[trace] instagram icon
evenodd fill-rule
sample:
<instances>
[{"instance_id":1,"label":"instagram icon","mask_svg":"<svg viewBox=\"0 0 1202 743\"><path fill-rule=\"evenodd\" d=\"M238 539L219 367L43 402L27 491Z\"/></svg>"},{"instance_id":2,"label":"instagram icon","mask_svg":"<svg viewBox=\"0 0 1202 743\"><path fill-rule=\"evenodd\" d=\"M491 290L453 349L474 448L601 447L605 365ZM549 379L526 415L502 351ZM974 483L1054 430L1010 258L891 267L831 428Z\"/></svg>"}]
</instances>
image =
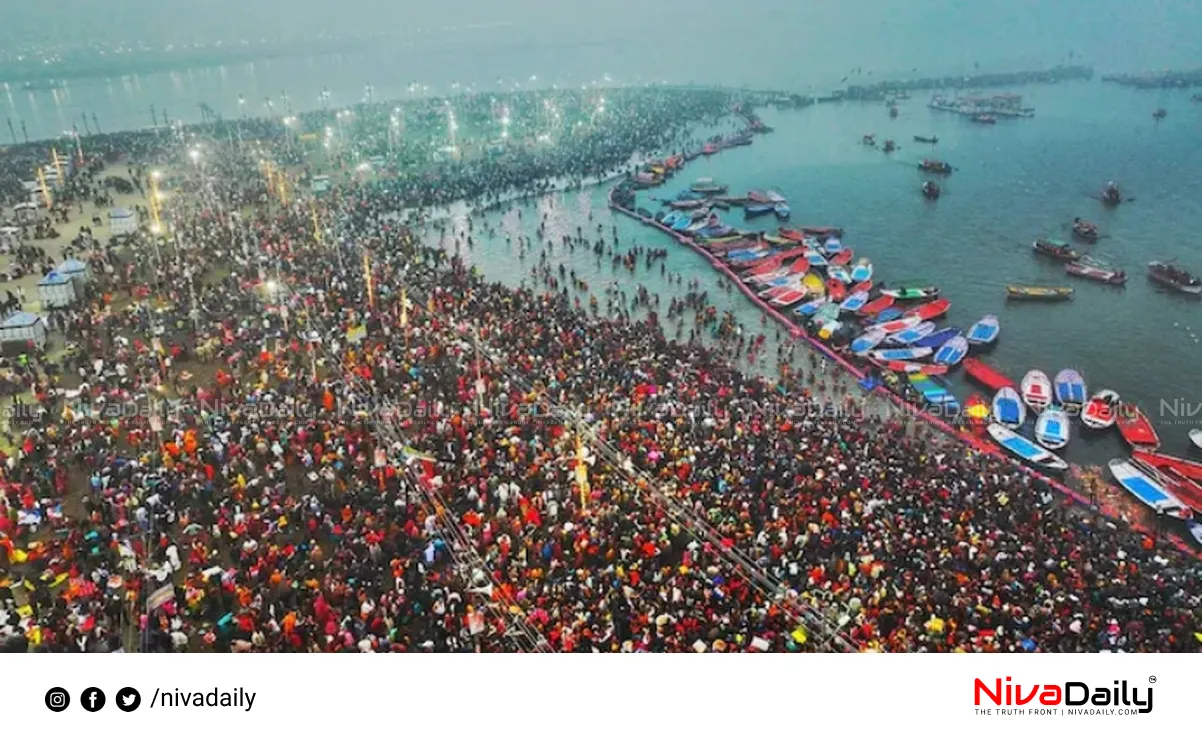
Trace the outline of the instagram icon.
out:
<instances>
[{"instance_id":1,"label":"instagram icon","mask_svg":"<svg viewBox=\"0 0 1202 743\"><path fill-rule=\"evenodd\" d=\"M54 712L60 712L66 709L70 703L70 695L66 690L60 687L53 687L46 692L45 701L47 708Z\"/></svg>"}]
</instances>

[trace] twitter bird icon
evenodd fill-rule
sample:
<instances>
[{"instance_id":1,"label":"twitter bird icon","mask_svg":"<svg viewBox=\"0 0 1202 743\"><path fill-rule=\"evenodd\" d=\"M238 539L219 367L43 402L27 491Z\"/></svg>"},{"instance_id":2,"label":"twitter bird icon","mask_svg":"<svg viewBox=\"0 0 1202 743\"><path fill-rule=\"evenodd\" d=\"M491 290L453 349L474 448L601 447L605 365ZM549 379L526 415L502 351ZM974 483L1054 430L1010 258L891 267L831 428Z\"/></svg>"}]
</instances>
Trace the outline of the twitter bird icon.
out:
<instances>
[{"instance_id":1,"label":"twitter bird icon","mask_svg":"<svg viewBox=\"0 0 1202 743\"><path fill-rule=\"evenodd\" d=\"M134 687L124 687L118 693L116 697L116 703L119 709L126 712L131 712L136 710L140 705L141 700L140 693Z\"/></svg>"}]
</instances>

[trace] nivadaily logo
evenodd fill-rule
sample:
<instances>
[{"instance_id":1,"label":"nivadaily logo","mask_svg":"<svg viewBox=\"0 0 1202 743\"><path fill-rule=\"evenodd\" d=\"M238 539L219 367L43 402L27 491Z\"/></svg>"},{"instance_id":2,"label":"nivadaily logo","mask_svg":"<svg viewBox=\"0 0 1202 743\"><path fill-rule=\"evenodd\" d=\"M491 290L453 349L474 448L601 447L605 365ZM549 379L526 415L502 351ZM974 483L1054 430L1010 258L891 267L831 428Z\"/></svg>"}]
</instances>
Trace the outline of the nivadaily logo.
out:
<instances>
[{"instance_id":1,"label":"nivadaily logo","mask_svg":"<svg viewBox=\"0 0 1202 743\"><path fill-rule=\"evenodd\" d=\"M1070 681L1058 684L1030 684L1013 683L1010 676L987 681L977 678L974 683L974 702L978 714L992 714L992 704L1004 715L1014 714L1121 715L1150 713L1153 708L1153 690L1152 686L1138 687L1125 680L1112 682L1114 687L1098 686L1094 687L1084 682ZM1148 682L1155 683L1155 677L1150 677Z\"/></svg>"}]
</instances>

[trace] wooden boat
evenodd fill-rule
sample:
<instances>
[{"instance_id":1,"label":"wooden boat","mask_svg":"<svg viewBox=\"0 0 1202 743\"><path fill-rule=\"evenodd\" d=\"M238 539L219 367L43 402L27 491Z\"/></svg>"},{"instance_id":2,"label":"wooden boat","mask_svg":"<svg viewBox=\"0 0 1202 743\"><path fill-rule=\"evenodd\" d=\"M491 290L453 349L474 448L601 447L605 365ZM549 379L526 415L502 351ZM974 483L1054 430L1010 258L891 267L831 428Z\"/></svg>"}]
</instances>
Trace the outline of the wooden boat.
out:
<instances>
[{"instance_id":1,"label":"wooden boat","mask_svg":"<svg viewBox=\"0 0 1202 743\"><path fill-rule=\"evenodd\" d=\"M851 270L851 280L854 282L861 282L870 280L873 274L873 264L866 258L860 258Z\"/></svg>"},{"instance_id":2,"label":"wooden boat","mask_svg":"<svg viewBox=\"0 0 1202 743\"><path fill-rule=\"evenodd\" d=\"M896 300L890 296L882 295L866 304L857 313L863 317L871 317L891 307Z\"/></svg>"},{"instance_id":3,"label":"wooden boat","mask_svg":"<svg viewBox=\"0 0 1202 743\"><path fill-rule=\"evenodd\" d=\"M964 371L969 378L991 391L996 391L1005 387L1010 387L1016 390L1020 387L1005 375L979 358L967 358L963 363Z\"/></svg>"},{"instance_id":4,"label":"wooden boat","mask_svg":"<svg viewBox=\"0 0 1202 743\"><path fill-rule=\"evenodd\" d=\"M1084 241L1092 243L1097 241L1100 235L1099 229L1097 225L1089 221L1074 217L1072 231L1074 236Z\"/></svg>"},{"instance_id":5,"label":"wooden boat","mask_svg":"<svg viewBox=\"0 0 1202 743\"><path fill-rule=\"evenodd\" d=\"M846 285L837 279L832 277L826 283L826 289L827 295L832 302L841 302L847 297L847 290Z\"/></svg>"},{"instance_id":6,"label":"wooden boat","mask_svg":"<svg viewBox=\"0 0 1202 743\"><path fill-rule=\"evenodd\" d=\"M929 137L921 135L914 135L913 138L915 142L931 144L937 144L938 140L937 136L933 135Z\"/></svg>"},{"instance_id":7,"label":"wooden boat","mask_svg":"<svg viewBox=\"0 0 1202 743\"><path fill-rule=\"evenodd\" d=\"M1023 377L1020 388L1023 400L1028 406L1039 413L1052 402L1052 392L1051 383L1046 374L1037 369L1032 369Z\"/></svg>"},{"instance_id":8,"label":"wooden boat","mask_svg":"<svg viewBox=\"0 0 1202 743\"><path fill-rule=\"evenodd\" d=\"M950 306L950 299L942 298L911 308L904 313L908 316L914 316L924 320L931 320L946 314Z\"/></svg>"},{"instance_id":9,"label":"wooden boat","mask_svg":"<svg viewBox=\"0 0 1202 743\"><path fill-rule=\"evenodd\" d=\"M798 307L794 309L795 314L805 317L812 317L827 301L824 295L818 297L802 304Z\"/></svg>"},{"instance_id":10,"label":"wooden boat","mask_svg":"<svg viewBox=\"0 0 1202 743\"><path fill-rule=\"evenodd\" d=\"M968 350L968 342L963 336L957 334L939 347L934 356L933 361L937 364L953 367L959 364L967 354Z\"/></svg>"},{"instance_id":11,"label":"wooden boat","mask_svg":"<svg viewBox=\"0 0 1202 743\"><path fill-rule=\"evenodd\" d=\"M876 350L871 352L872 357L877 360L885 362L892 361L910 361L927 357L933 354L933 350L928 348L899 348L895 349Z\"/></svg>"},{"instance_id":12,"label":"wooden boat","mask_svg":"<svg viewBox=\"0 0 1202 743\"><path fill-rule=\"evenodd\" d=\"M744 211L745 217L751 218L768 214L774 212L774 205L767 203L750 203L744 206Z\"/></svg>"},{"instance_id":13,"label":"wooden boat","mask_svg":"<svg viewBox=\"0 0 1202 743\"><path fill-rule=\"evenodd\" d=\"M873 320L874 324L881 324L903 319L903 314L902 310L896 307L889 307L875 314Z\"/></svg>"},{"instance_id":14,"label":"wooden boat","mask_svg":"<svg viewBox=\"0 0 1202 743\"><path fill-rule=\"evenodd\" d=\"M788 240L778 235L767 234L763 234L761 239L772 245L785 246L792 245L793 241Z\"/></svg>"},{"instance_id":15,"label":"wooden boat","mask_svg":"<svg viewBox=\"0 0 1202 743\"><path fill-rule=\"evenodd\" d=\"M1064 408L1070 411L1077 411L1088 399L1086 384L1082 376L1078 371L1071 369L1063 369L1055 375L1053 387L1056 399Z\"/></svg>"},{"instance_id":16,"label":"wooden boat","mask_svg":"<svg viewBox=\"0 0 1202 743\"><path fill-rule=\"evenodd\" d=\"M1021 428L1026 419L1026 408L1018 392L1012 387L1007 386L1001 388L995 393L992 405L992 411L994 420L1007 427L1013 429Z\"/></svg>"},{"instance_id":17,"label":"wooden boat","mask_svg":"<svg viewBox=\"0 0 1202 743\"><path fill-rule=\"evenodd\" d=\"M894 152L897 148L895 142L891 139L886 139L882 146L882 151L887 154Z\"/></svg>"},{"instance_id":18,"label":"wooden boat","mask_svg":"<svg viewBox=\"0 0 1202 743\"><path fill-rule=\"evenodd\" d=\"M808 270L810 266L809 258L803 254L789 265L788 269L791 274L805 274Z\"/></svg>"},{"instance_id":19,"label":"wooden boat","mask_svg":"<svg viewBox=\"0 0 1202 743\"><path fill-rule=\"evenodd\" d=\"M1138 462L1154 469L1163 470L1175 477L1190 480L1202 484L1202 462L1187 459L1144 450L1135 450L1132 454L1132 458Z\"/></svg>"},{"instance_id":20,"label":"wooden boat","mask_svg":"<svg viewBox=\"0 0 1202 743\"><path fill-rule=\"evenodd\" d=\"M921 373L930 376L943 376L948 372L948 368L943 366L900 360L893 360L884 362L885 367L892 371L903 373Z\"/></svg>"},{"instance_id":21,"label":"wooden boat","mask_svg":"<svg viewBox=\"0 0 1202 743\"><path fill-rule=\"evenodd\" d=\"M783 285L775 286L759 293L758 296L766 300L771 300L775 298L791 291L796 291L795 287L784 283Z\"/></svg>"},{"instance_id":22,"label":"wooden boat","mask_svg":"<svg viewBox=\"0 0 1202 743\"><path fill-rule=\"evenodd\" d=\"M938 199L941 195L941 189L938 183L931 181L924 181L921 187L921 192L925 198L932 200Z\"/></svg>"},{"instance_id":23,"label":"wooden boat","mask_svg":"<svg viewBox=\"0 0 1202 743\"><path fill-rule=\"evenodd\" d=\"M1069 440L1071 425L1069 416L1064 410L1054 404L1044 410L1037 418L1035 426L1035 440L1049 450L1057 450L1066 446Z\"/></svg>"},{"instance_id":24,"label":"wooden boat","mask_svg":"<svg viewBox=\"0 0 1202 743\"><path fill-rule=\"evenodd\" d=\"M995 125L997 120L995 116L988 114L976 114L969 119L975 123Z\"/></svg>"},{"instance_id":25,"label":"wooden boat","mask_svg":"<svg viewBox=\"0 0 1202 743\"><path fill-rule=\"evenodd\" d=\"M955 327L946 327L937 330L913 343L912 345L937 349L956 336L960 335L960 329Z\"/></svg>"},{"instance_id":26,"label":"wooden boat","mask_svg":"<svg viewBox=\"0 0 1202 743\"><path fill-rule=\"evenodd\" d=\"M1121 192L1115 181L1110 181L1102 189L1100 195L1100 200L1105 204L1109 206L1116 206L1123 200Z\"/></svg>"},{"instance_id":27,"label":"wooden boat","mask_svg":"<svg viewBox=\"0 0 1202 743\"><path fill-rule=\"evenodd\" d=\"M1006 285L1007 299L1038 301L1063 301L1071 299L1073 292L1072 287L1045 287L1014 285Z\"/></svg>"},{"instance_id":28,"label":"wooden boat","mask_svg":"<svg viewBox=\"0 0 1202 743\"><path fill-rule=\"evenodd\" d=\"M935 323L931 321L924 321L912 327L907 328L897 333L890 335L887 339L890 344L905 346L911 345L933 333L937 327Z\"/></svg>"},{"instance_id":29,"label":"wooden boat","mask_svg":"<svg viewBox=\"0 0 1202 743\"><path fill-rule=\"evenodd\" d=\"M819 296L823 295L825 291L825 285L823 281L818 275L811 273L806 273L802 280L802 285L810 295Z\"/></svg>"},{"instance_id":30,"label":"wooden boat","mask_svg":"<svg viewBox=\"0 0 1202 743\"><path fill-rule=\"evenodd\" d=\"M850 312L854 313L867 303L869 293L861 291L862 292L853 292L843 300L840 306L844 312Z\"/></svg>"},{"instance_id":31,"label":"wooden boat","mask_svg":"<svg viewBox=\"0 0 1202 743\"><path fill-rule=\"evenodd\" d=\"M775 203L773 207L773 212L778 219L784 220L788 219L791 213L790 207L784 203Z\"/></svg>"},{"instance_id":32,"label":"wooden boat","mask_svg":"<svg viewBox=\"0 0 1202 743\"><path fill-rule=\"evenodd\" d=\"M1000 424L992 423L987 428L989 435L1005 450L1030 464L1052 471L1062 471L1068 469L1068 464L1062 459L1046 449Z\"/></svg>"},{"instance_id":33,"label":"wooden boat","mask_svg":"<svg viewBox=\"0 0 1202 743\"><path fill-rule=\"evenodd\" d=\"M783 308L788 307L804 299L806 295L805 291L791 286L787 291L777 295L768 301L774 306Z\"/></svg>"},{"instance_id":34,"label":"wooden boat","mask_svg":"<svg viewBox=\"0 0 1202 743\"><path fill-rule=\"evenodd\" d=\"M827 273L828 277L846 285L852 282L851 276L849 272L844 266L831 264L827 269Z\"/></svg>"},{"instance_id":35,"label":"wooden boat","mask_svg":"<svg viewBox=\"0 0 1202 743\"><path fill-rule=\"evenodd\" d=\"M765 204L772 204L772 199L765 192L757 190L752 190L748 192L747 197L750 201Z\"/></svg>"},{"instance_id":36,"label":"wooden boat","mask_svg":"<svg viewBox=\"0 0 1202 743\"><path fill-rule=\"evenodd\" d=\"M771 203L787 203L787 199L782 195L780 193L773 190L767 190L764 194Z\"/></svg>"},{"instance_id":37,"label":"wooden boat","mask_svg":"<svg viewBox=\"0 0 1202 743\"><path fill-rule=\"evenodd\" d=\"M957 399L944 388L925 374L919 372L908 374L908 380L912 387L923 396L924 401L929 405L938 407L943 414L954 415L960 411L960 405Z\"/></svg>"},{"instance_id":38,"label":"wooden boat","mask_svg":"<svg viewBox=\"0 0 1202 743\"><path fill-rule=\"evenodd\" d=\"M903 284L898 286L882 288L881 295L893 297L896 301L909 301L927 299L932 299L938 296L939 292L938 288L930 285L912 284Z\"/></svg>"},{"instance_id":39,"label":"wooden boat","mask_svg":"<svg viewBox=\"0 0 1202 743\"><path fill-rule=\"evenodd\" d=\"M877 346L885 339L886 335L884 331L879 329L871 329L852 341L850 348L851 352L857 354L864 354L872 350Z\"/></svg>"},{"instance_id":40,"label":"wooden boat","mask_svg":"<svg viewBox=\"0 0 1202 743\"><path fill-rule=\"evenodd\" d=\"M918 165L919 171L941 174L951 174L953 170L952 166L943 161L931 159L923 159Z\"/></svg>"},{"instance_id":41,"label":"wooden boat","mask_svg":"<svg viewBox=\"0 0 1202 743\"><path fill-rule=\"evenodd\" d=\"M1107 389L1103 389L1093 394L1090 399L1081 410L1080 417L1083 425L1092 430L1103 430L1115 424L1120 398L1117 392Z\"/></svg>"},{"instance_id":42,"label":"wooden boat","mask_svg":"<svg viewBox=\"0 0 1202 743\"><path fill-rule=\"evenodd\" d=\"M890 334L898 333L911 327L918 325L923 321L920 318L912 316L900 316L895 319L884 320L875 324L870 327L879 327Z\"/></svg>"},{"instance_id":43,"label":"wooden boat","mask_svg":"<svg viewBox=\"0 0 1202 743\"><path fill-rule=\"evenodd\" d=\"M725 193L728 189L728 186L716 183L712 177L702 177L694 181L690 188L691 191L701 194L712 194Z\"/></svg>"},{"instance_id":44,"label":"wooden boat","mask_svg":"<svg viewBox=\"0 0 1202 743\"><path fill-rule=\"evenodd\" d=\"M964 408L964 414L970 424L975 430L982 431L989 422L991 414L991 407L981 395L973 393L966 401Z\"/></svg>"},{"instance_id":45,"label":"wooden boat","mask_svg":"<svg viewBox=\"0 0 1202 743\"><path fill-rule=\"evenodd\" d=\"M849 248L843 248L827 256L828 263L832 266L845 267L849 264L853 256L853 251Z\"/></svg>"},{"instance_id":46,"label":"wooden boat","mask_svg":"<svg viewBox=\"0 0 1202 743\"><path fill-rule=\"evenodd\" d=\"M1156 283L1182 293L1193 296L1202 295L1202 280L1192 275L1169 262L1153 261L1148 264L1148 275L1151 280Z\"/></svg>"},{"instance_id":47,"label":"wooden boat","mask_svg":"<svg viewBox=\"0 0 1202 743\"><path fill-rule=\"evenodd\" d=\"M1137 459L1135 455L1146 456L1150 453L1136 450L1133 454L1133 461L1146 472L1153 477L1184 504L1195 514L1202 512L1202 484L1190 479L1174 475L1168 470L1155 468L1144 463L1141 459ZM1202 537L1201 533L1194 538Z\"/></svg>"},{"instance_id":48,"label":"wooden boat","mask_svg":"<svg viewBox=\"0 0 1202 743\"><path fill-rule=\"evenodd\" d=\"M1134 448L1154 450L1159 449L1160 439L1147 416L1136 405L1123 403L1118 406L1116 424L1121 434L1128 444Z\"/></svg>"},{"instance_id":49,"label":"wooden boat","mask_svg":"<svg viewBox=\"0 0 1202 743\"><path fill-rule=\"evenodd\" d=\"M1076 261L1082 256L1068 244L1062 241L1039 238L1033 242L1033 249L1036 253L1061 261Z\"/></svg>"},{"instance_id":50,"label":"wooden boat","mask_svg":"<svg viewBox=\"0 0 1202 743\"><path fill-rule=\"evenodd\" d=\"M869 280L861 281L852 285L849 290L849 294L861 293L870 294L873 287L873 283L870 279Z\"/></svg>"},{"instance_id":51,"label":"wooden boat","mask_svg":"<svg viewBox=\"0 0 1202 743\"><path fill-rule=\"evenodd\" d=\"M985 316L979 321L973 324L969 329L966 335L968 342L972 345L987 345L996 341L1000 333L1000 323L995 315L990 314Z\"/></svg>"},{"instance_id":52,"label":"wooden boat","mask_svg":"<svg viewBox=\"0 0 1202 743\"><path fill-rule=\"evenodd\" d=\"M1202 449L1202 429L1192 429L1188 435L1192 444L1196 447Z\"/></svg>"},{"instance_id":53,"label":"wooden boat","mask_svg":"<svg viewBox=\"0 0 1202 743\"><path fill-rule=\"evenodd\" d=\"M1085 256L1080 260L1066 264L1065 269L1067 274L1115 286L1123 286L1127 280L1127 276L1124 271L1111 269Z\"/></svg>"},{"instance_id":54,"label":"wooden boat","mask_svg":"<svg viewBox=\"0 0 1202 743\"><path fill-rule=\"evenodd\" d=\"M1177 498L1168 492L1163 486L1147 473L1130 461L1117 458L1109 461L1109 469L1117 482L1140 501L1158 513L1175 518L1186 519L1192 516L1188 508Z\"/></svg>"}]
</instances>

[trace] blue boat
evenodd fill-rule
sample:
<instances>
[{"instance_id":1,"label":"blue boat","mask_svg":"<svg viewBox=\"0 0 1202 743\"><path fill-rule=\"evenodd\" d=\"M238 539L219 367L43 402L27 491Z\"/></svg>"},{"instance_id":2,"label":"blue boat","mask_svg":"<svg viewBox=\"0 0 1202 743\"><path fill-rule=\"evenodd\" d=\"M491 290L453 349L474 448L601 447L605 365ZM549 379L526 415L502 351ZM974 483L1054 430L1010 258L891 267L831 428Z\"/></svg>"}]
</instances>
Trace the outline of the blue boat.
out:
<instances>
[{"instance_id":1,"label":"blue boat","mask_svg":"<svg viewBox=\"0 0 1202 743\"><path fill-rule=\"evenodd\" d=\"M811 268L818 267L825 267L828 263L828 262L825 256L818 252L807 251L804 255L809 261Z\"/></svg>"},{"instance_id":2,"label":"blue boat","mask_svg":"<svg viewBox=\"0 0 1202 743\"><path fill-rule=\"evenodd\" d=\"M682 216L680 212L676 211L669 211L658 220L661 224L670 226L672 224Z\"/></svg>"},{"instance_id":3,"label":"blue boat","mask_svg":"<svg viewBox=\"0 0 1202 743\"><path fill-rule=\"evenodd\" d=\"M935 323L931 321L925 321L917 325L889 336L888 341L890 344L906 346L914 343L929 335L935 331L936 327Z\"/></svg>"},{"instance_id":4,"label":"blue boat","mask_svg":"<svg viewBox=\"0 0 1202 743\"><path fill-rule=\"evenodd\" d=\"M960 329L953 327L948 327L936 331L920 339L913 344L916 346L937 349L952 339L960 334Z\"/></svg>"},{"instance_id":5,"label":"blue boat","mask_svg":"<svg viewBox=\"0 0 1202 743\"><path fill-rule=\"evenodd\" d=\"M851 280L856 283L866 281L870 279L873 273L873 264L867 259L860 259L853 268L851 274Z\"/></svg>"},{"instance_id":6,"label":"blue boat","mask_svg":"<svg viewBox=\"0 0 1202 743\"><path fill-rule=\"evenodd\" d=\"M791 213L790 207L785 203L779 202L774 204L773 210L777 218L784 220L788 219Z\"/></svg>"},{"instance_id":7,"label":"blue boat","mask_svg":"<svg viewBox=\"0 0 1202 743\"><path fill-rule=\"evenodd\" d=\"M1026 419L1026 408L1018 392L1012 387L1003 387L998 390L993 399L992 412L994 419L999 423L1009 428L1014 429L1020 428Z\"/></svg>"},{"instance_id":8,"label":"blue boat","mask_svg":"<svg viewBox=\"0 0 1202 743\"><path fill-rule=\"evenodd\" d=\"M838 252L842 249L841 242L838 238L832 236L826 240L823 246L823 252L827 255L831 255Z\"/></svg>"},{"instance_id":9,"label":"blue boat","mask_svg":"<svg viewBox=\"0 0 1202 743\"><path fill-rule=\"evenodd\" d=\"M842 311L847 312L856 312L868 302L868 292L861 291L848 296L840 305Z\"/></svg>"},{"instance_id":10,"label":"blue boat","mask_svg":"<svg viewBox=\"0 0 1202 743\"><path fill-rule=\"evenodd\" d=\"M1029 463L1050 470L1061 471L1069 469L1067 462L1051 452L1000 424L992 423L987 429L991 437L1001 446L1012 454Z\"/></svg>"},{"instance_id":11,"label":"blue boat","mask_svg":"<svg viewBox=\"0 0 1202 743\"><path fill-rule=\"evenodd\" d=\"M1065 369L1056 374L1053 385L1056 398L1065 408L1074 409L1084 405L1087 399L1087 390L1085 382L1081 374L1074 369Z\"/></svg>"},{"instance_id":12,"label":"blue boat","mask_svg":"<svg viewBox=\"0 0 1202 743\"><path fill-rule=\"evenodd\" d=\"M681 215L669 226L675 231L682 231L689 227L692 223L692 217L688 215Z\"/></svg>"},{"instance_id":13,"label":"blue boat","mask_svg":"<svg viewBox=\"0 0 1202 743\"><path fill-rule=\"evenodd\" d=\"M970 326L967 335L968 342L972 345L987 345L996 341L1000 333L1000 325L997 317L993 315L986 315L979 321Z\"/></svg>"},{"instance_id":14,"label":"blue boat","mask_svg":"<svg viewBox=\"0 0 1202 743\"><path fill-rule=\"evenodd\" d=\"M879 345L886 335L884 331L879 329L875 329L867 332L852 341L850 349L853 353L860 354L866 353Z\"/></svg>"},{"instance_id":15,"label":"blue boat","mask_svg":"<svg viewBox=\"0 0 1202 743\"><path fill-rule=\"evenodd\" d=\"M926 348L921 349L911 348L900 348L898 349L891 349L877 350L872 352L872 357L879 361L887 362L890 361L911 361L929 356L933 353L932 349Z\"/></svg>"},{"instance_id":16,"label":"blue boat","mask_svg":"<svg viewBox=\"0 0 1202 743\"><path fill-rule=\"evenodd\" d=\"M806 317L813 316L827 301L823 296L822 297L806 302L801 305L793 311L797 314Z\"/></svg>"},{"instance_id":17,"label":"blue boat","mask_svg":"<svg viewBox=\"0 0 1202 743\"><path fill-rule=\"evenodd\" d=\"M1059 406L1053 405L1045 409L1038 417L1035 424L1035 437L1038 442L1045 447L1052 450L1060 449L1067 445L1070 435L1070 420L1067 414Z\"/></svg>"},{"instance_id":18,"label":"blue boat","mask_svg":"<svg viewBox=\"0 0 1202 743\"><path fill-rule=\"evenodd\" d=\"M684 201L699 200L705 197L701 194L697 193L687 189L685 189L676 194L670 201Z\"/></svg>"},{"instance_id":19,"label":"blue boat","mask_svg":"<svg viewBox=\"0 0 1202 743\"><path fill-rule=\"evenodd\" d=\"M939 347L934 356L933 360L936 364L948 366L954 366L960 363L968 353L968 341L962 336L956 335Z\"/></svg>"},{"instance_id":20,"label":"blue boat","mask_svg":"<svg viewBox=\"0 0 1202 743\"><path fill-rule=\"evenodd\" d=\"M938 406L943 413L955 415L960 408L958 400L944 388L935 382L924 373L910 373L907 378L914 389L921 394L928 405Z\"/></svg>"},{"instance_id":21,"label":"blue boat","mask_svg":"<svg viewBox=\"0 0 1202 743\"><path fill-rule=\"evenodd\" d=\"M720 225L704 227L696 231L697 235L704 238L715 238L727 236L735 232L735 228L729 225Z\"/></svg>"},{"instance_id":22,"label":"blue boat","mask_svg":"<svg viewBox=\"0 0 1202 743\"><path fill-rule=\"evenodd\" d=\"M1120 459L1111 459L1108 465L1113 476L1125 489L1143 503L1157 512L1176 518L1185 519L1191 516L1190 510L1176 497L1170 493L1158 482L1132 462Z\"/></svg>"},{"instance_id":23,"label":"blue boat","mask_svg":"<svg viewBox=\"0 0 1202 743\"><path fill-rule=\"evenodd\" d=\"M774 205L769 203L753 203L745 206L744 209L745 217L755 217L765 215L774 212Z\"/></svg>"},{"instance_id":24,"label":"blue boat","mask_svg":"<svg viewBox=\"0 0 1202 743\"><path fill-rule=\"evenodd\" d=\"M890 307L877 314L871 321L875 324L880 324L889 322L900 318L905 312L900 308Z\"/></svg>"}]
</instances>

